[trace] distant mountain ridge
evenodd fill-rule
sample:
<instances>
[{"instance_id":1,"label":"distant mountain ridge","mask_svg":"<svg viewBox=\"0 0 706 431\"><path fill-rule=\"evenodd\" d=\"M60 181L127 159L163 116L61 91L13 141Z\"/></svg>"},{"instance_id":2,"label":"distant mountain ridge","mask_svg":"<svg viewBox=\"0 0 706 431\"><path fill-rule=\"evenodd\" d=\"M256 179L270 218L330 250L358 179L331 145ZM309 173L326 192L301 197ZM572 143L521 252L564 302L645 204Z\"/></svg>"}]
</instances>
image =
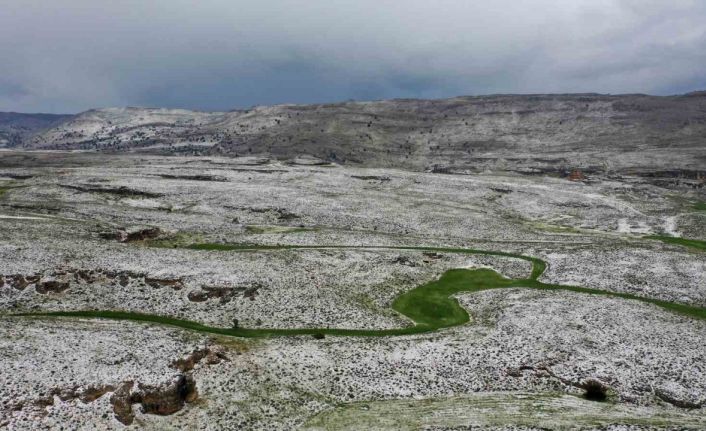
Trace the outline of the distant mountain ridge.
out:
<instances>
[{"instance_id":1,"label":"distant mountain ridge","mask_svg":"<svg viewBox=\"0 0 706 431\"><path fill-rule=\"evenodd\" d=\"M674 169L700 171L706 166L706 92L695 92L679 96L572 94L469 96L438 100L407 99L310 105L280 105L226 112L206 112L158 108L112 108L91 110L77 115L36 121L36 127L28 127L8 145L32 149L77 149L116 152L134 151L167 154L243 156L252 155L282 159L308 156L336 163L421 170L453 171L495 169L507 169L531 172L579 167L589 170Z\"/></svg>"},{"instance_id":2,"label":"distant mountain ridge","mask_svg":"<svg viewBox=\"0 0 706 431\"><path fill-rule=\"evenodd\" d=\"M42 114L44 113L31 114L8 112L0 112L0 148L7 147L13 147L22 145L26 140L39 132L55 127L74 117L73 115Z\"/></svg>"}]
</instances>

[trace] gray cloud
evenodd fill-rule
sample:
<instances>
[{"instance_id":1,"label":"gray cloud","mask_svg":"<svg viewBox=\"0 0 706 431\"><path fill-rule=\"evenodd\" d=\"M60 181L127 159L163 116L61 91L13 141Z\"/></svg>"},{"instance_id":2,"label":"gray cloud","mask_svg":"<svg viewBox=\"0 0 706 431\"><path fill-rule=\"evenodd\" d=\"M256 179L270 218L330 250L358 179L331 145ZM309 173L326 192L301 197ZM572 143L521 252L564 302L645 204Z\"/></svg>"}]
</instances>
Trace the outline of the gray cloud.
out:
<instances>
[{"instance_id":1,"label":"gray cloud","mask_svg":"<svg viewBox=\"0 0 706 431\"><path fill-rule=\"evenodd\" d=\"M325 102L353 99L363 100L397 97L445 97L463 94L550 92L638 92L668 94L706 88L706 2L695 0L536 0L532 1L510 0L477 1L455 0L273 0L256 2L229 0L131 0L115 1L77 0L4 0L0 17L0 110L60 112L75 112L93 107L130 105L184 107L208 110L230 109L258 104Z\"/></svg>"}]
</instances>

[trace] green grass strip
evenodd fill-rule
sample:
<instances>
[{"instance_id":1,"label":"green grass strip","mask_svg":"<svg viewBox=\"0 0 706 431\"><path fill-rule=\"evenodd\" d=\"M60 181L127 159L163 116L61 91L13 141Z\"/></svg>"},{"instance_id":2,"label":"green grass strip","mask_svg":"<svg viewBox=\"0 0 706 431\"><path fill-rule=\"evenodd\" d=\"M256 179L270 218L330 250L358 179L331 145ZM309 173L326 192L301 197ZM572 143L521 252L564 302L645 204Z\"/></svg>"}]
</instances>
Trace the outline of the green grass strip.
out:
<instances>
[{"instance_id":1,"label":"green grass strip","mask_svg":"<svg viewBox=\"0 0 706 431\"><path fill-rule=\"evenodd\" d=\"M490 255L519 258L533 263L529 279L508 279L492 269L452 269L445 272L439 279L422 285L400 295L392 303L393 309L413 322L413 326L397 329L381 330L318 328L279 329L271 328L224 328L208 326L197 322L163 316L123 311L108 311L98 310L20 313L14 316L45 316L112 319L154 323L173 326L205 333L251 338L260 337L306 335L360 336L371 337L394 336L424 333L464 324L470 321L468 313L453 296L459 293L469 293L492 289L509 288L529 288L545 290L559 290L636 300L656 305L671 311L699 319L706 319L706 308L641 297L635 295L574 286L543 283L537 280L547 267L546 263L538 258L511 253L460 248L381 246L307 246L285 245L278 246L234 244L194 244L186 247L197 250L240 251L305 249L386 249Z\"/></svg>"},{"instance_id":2,"label":"green grass strip","mask_svg":"<svg viewBox=\"0 0 706 431\"><path fill-rule=\"evenodd\" d=\"M676 237L661 235L651 235L644 238L649 239L658 240L666 243L679 245L701 250L706 250L706 241L700 240L688 239Z\"/></svg>"}]
</instances>

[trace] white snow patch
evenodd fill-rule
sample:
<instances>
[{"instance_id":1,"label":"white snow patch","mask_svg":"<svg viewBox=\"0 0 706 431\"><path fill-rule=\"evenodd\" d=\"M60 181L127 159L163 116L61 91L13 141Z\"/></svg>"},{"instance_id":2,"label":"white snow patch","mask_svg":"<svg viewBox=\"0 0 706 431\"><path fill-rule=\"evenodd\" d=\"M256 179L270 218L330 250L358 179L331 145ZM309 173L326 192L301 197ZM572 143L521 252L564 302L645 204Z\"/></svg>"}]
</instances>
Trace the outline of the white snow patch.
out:
<instances>
[{"instance_id":1,"label":"white snow patch","mask_svg":"<svg viewBox=\"0 0 706 431\"><path fill-rule=\"evenodd\" d=\"M645 222L639 221L632 223L626 218L622 218L618 220L618 225L617 230L619 233L632 234L647 234L651 233L651 229Z\"/></svg>"},{"instance_id":2,"label":"white snow patch","mask_svg":"<svg viewBox=\"0 0 706 431\"><path fill-rule=\"evenodd\" d=\"M664 231L667 235L674 236L681 236L677 230L677 216L670 216L664 218Z\"/></svg>"}]
</instances>

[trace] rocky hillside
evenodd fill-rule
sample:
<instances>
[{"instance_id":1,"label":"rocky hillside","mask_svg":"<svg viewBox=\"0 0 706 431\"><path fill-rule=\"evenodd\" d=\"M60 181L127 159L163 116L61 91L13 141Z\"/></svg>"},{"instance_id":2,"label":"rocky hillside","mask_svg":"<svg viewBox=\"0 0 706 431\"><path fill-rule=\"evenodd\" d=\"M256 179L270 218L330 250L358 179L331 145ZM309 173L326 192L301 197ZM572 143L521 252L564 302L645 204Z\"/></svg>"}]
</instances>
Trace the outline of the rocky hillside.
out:
<instances>
[{"instance_id":1,"label":"rocky hillside","mask_svg":"<svg viewBox=\"0 0 706 431\"><path fill-rule=\"evenodd\" d=\"M577 168L586 171L673 170L697 177L706 164L706 91L677 96L573 94L565 95L500 95L431 100L397 100L316 105L279 105L248 110L214 113L162 109L118 108L91 110L73 117L53 128L33 134L22 141L23 147L50 149L83 149L115 152L140 151L174 154L196 154L237 156L256 155L285 159L307 156L336 163L372 166L392 166L417 170L457 171L493 169L508 169L528 172L561 171Z\"/></svg>"},{"instance_id":2,"label":"rocky hillside","mask_svg":"<svg viewBox=\"0 0 706 431\"><path fill-rule=\"evenodd\" d=\"M0 112L0 148L12 147L20 145L37 133L61 124L74 117L70 115L38 114L26 114L10 112Z\"/></svg>"}]
</instances>

